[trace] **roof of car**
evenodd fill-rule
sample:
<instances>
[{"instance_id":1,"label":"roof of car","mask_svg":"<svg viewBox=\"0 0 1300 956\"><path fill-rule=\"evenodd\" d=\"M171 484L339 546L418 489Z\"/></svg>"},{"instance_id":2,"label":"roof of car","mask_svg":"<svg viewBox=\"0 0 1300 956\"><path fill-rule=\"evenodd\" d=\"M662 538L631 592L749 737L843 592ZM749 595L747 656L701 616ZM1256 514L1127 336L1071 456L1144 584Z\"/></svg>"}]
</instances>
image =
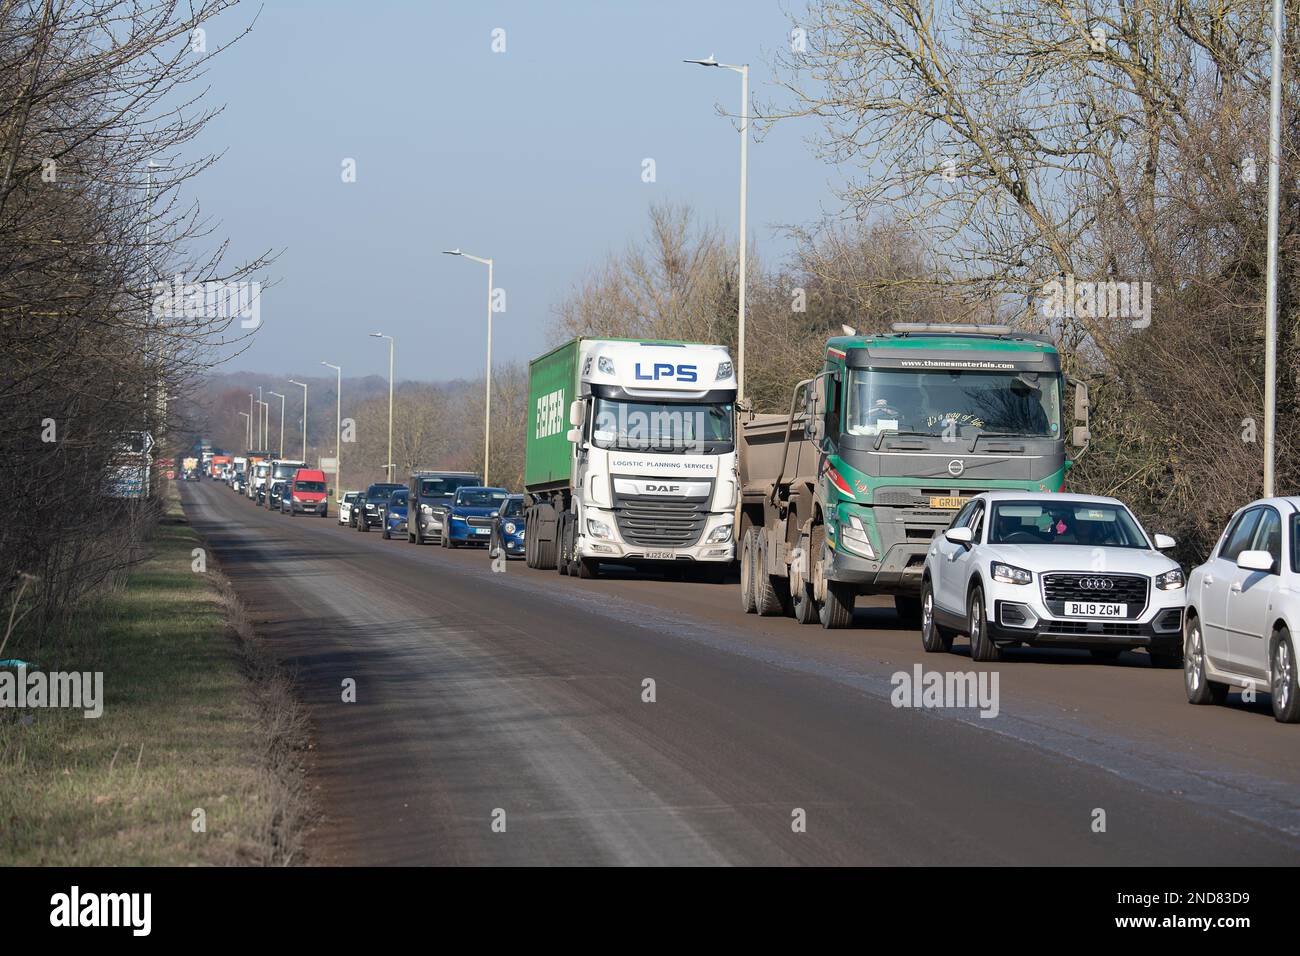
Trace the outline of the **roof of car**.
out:
<instances>
[{"instance_id":1,"label":"roof of car","mask_svg":"<svg viewBox=\"0 0 1300 956\"><path fill-rule=\"evenodd\" d=\"M1023 501L1062 501L1079 503L1084 502L1103 502L1123 506L1123 502L1115 498L1101 495L1092 495L1069 493L1057 493L1031 492L1008 490L981 491L978 496L987 498L992 501L1004 501L1008 500Z\"/></svg>"}]
</instances>

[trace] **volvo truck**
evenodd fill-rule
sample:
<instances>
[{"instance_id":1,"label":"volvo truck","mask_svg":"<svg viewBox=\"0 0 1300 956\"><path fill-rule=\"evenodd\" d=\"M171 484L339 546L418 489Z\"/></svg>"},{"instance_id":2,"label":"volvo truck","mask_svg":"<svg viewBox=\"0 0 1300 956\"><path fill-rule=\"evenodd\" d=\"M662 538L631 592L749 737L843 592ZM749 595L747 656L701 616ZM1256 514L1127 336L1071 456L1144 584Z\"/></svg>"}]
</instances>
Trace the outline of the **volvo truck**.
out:
<instances>
[{"instance_id":1,"label":"volvo truck","mask_svg":"<svg viewBox=\"0 0 1300 956\"><path fill-rule=\"evenodd\" d=\"M1088 386L1065 377L1057 349L1048 338L998 325L967 326L901 323L883 335L846 335L828 340L822 370L795 386L787 414L745 414L741 419L739 467L742 492L737 521L740 543L742 608L767 616L790 613L799 621L836 629L849 625L857 595L892 595L900 616L912 623L918 618L925 560L932 541L973 494L987 489L1063 492L1072 460L1088 446ZM1066 418L1068 388L1074 391L1072 423Z\"/></svg>"},{"instance_id":2,"label":"volvo truck","mask_svg":"<svg viewBox=\"0 0 1300 956\"><path fill-rule=\"evenodd\" d=\"M527 566L590 578L598 575L603 563L654 567L669 574L717 578L735 558L734 524L738 490L735 445L736 371L724 346L681 342L577 338L530 362L525 484L528 500L525 541Z\"/></svg>"}]
</instances>

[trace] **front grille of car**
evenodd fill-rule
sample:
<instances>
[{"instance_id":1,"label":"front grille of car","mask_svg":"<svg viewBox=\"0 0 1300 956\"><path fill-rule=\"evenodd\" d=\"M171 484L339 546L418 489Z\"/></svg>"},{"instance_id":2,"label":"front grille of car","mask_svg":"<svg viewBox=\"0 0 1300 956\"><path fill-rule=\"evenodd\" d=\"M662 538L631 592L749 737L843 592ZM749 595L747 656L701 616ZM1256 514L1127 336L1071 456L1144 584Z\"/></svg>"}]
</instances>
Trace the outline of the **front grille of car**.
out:
<instances>
[{"instance_id":1,"label":"front grille of car","mask_svg":"<svg viewBox=\"0 0 1300 956\"><path fill-rule=\"evenodd\" d=\"M1042 622L1039 632L1049 634L1117 636L1140 636L1140 625L1131 623L1108 621L1081 621L1054 621Z\"/></svg>"},{"instance_id":2,"label":"front grille of car","mask_svg":"<svg viewBox=\"0 0 1300 956\"><path fill-rule=\"evenodd\" d=\"M630 495L615 493L615 517L619 532L627 543L643 547L658 548L690 547L698 542L703 532L708 514L708 495L692 498Z\"/></svg>"},{"instance_id":3,"label":"front grille of car","mask_svg":"<svg viewBox=\"0 0 1300 956\"><path fill-rule=\"evenodd\" d=\"M467 524L472 527L490 528L493 524L493 520L492 516L470 516L465 519Z\"/></svg>"},{"instance_id":4,"label":"front grille of car","mask_svg":"<svg viewBox=\"0 0 1300 956\"><path fill-rule=\"evenodd\" d=\"M1126 618L1133 619L1140 617L1147 604L1150 582L1148 578L1142 575L1114 574L1102 572L1080 573L1051 573L1042 575L1042 587L1045 604L1054 615L1064 615L1065 601L1107 603L1122 603L1126 605ZM1084 587L1085 582L1104 585L1101 587Z\"/></svg>"}]
</instances>

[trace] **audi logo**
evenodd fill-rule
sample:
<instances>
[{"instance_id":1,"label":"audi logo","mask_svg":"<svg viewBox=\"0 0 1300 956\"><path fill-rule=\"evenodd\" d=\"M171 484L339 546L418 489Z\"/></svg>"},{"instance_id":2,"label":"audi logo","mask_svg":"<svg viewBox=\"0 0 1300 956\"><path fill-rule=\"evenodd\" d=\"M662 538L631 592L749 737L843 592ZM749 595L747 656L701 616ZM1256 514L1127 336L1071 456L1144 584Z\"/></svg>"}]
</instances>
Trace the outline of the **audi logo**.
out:
<instances>
[{"instance_id":1,"label":"audi logo","mask_svg":"<svg viewBox=\"0 0 1300 956\"><path fill-rule=\"evenodd\" d=\"M1103 578L1084 578L1079 581L1079 587L1085 590L1109 590L1113 588L1113 583L1111 579Z\"/></svg>"}]
</instances>

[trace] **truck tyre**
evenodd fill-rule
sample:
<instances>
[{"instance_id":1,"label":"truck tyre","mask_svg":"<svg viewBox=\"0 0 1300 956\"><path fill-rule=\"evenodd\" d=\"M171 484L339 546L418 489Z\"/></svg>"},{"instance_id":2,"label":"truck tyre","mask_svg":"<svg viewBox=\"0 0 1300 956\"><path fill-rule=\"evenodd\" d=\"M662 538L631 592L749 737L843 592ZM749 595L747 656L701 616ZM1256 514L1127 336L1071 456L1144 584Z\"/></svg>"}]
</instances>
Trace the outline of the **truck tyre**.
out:
<instances>
[{"instance_id":1,"label":"truck tyre","mask_svg":"<svg viewBox=\"0 0 1300 956\"><path fill-rule=\"evenodd\" d=\"M788 582L773 576L767 572L767 536L760 533L756 537L753 586L756 611L760 616L779 616L786 612L788 601L783 598L782 588L788 588Z\"/></svg>"},{"instance_id":2,"label":"truck tyre","mask_svg":"<svg viewBox=\"0 0 1300 956\"><path fill-rule=\"evenodd\" d=\"M757 609L755 598L756 565L755 558L757 529L750 527L744 532L740 547L740 592L742 611L748 614L756 613Z\"/></svg>"},{"instance_id":3,"label":"truck tyre","mask_svg":"<svg viewBox=\"0 0 1300 956\"><path fill-rule=\"evenodd\" d=\"M568 576L572 568L572 551L569 540L569 530L572 523L571 518L571 513L565 512L559 515L556 525L556 544L557 548L556 571L563 576Z\"/></svg>"},{"instance_id":4,"label":"truck tyre","mask_svg":"<svg viewBox=\"0 0 1300 956\"><path fill-rule=\"evenodd\" d=\"M1000 648L989 638L983 592L978 585L971 590L968 614L968 626L970 641L971 660L983 662L991 662L999 660L1001 656Z\"/></svg>"},{"instance_id":5,"label":"truck tyre","mask_svg":"<svg viewBox=\"0 0 1300 956\"><path fill-rule=\"evenodd\" d=\"M953 632L940 626L934 616L934 607L932 582L927 578L923 583L920 601L921 611L921 632L923 649L928 653L950 652L954 636Z\"/></svg>"},{"instance_id":6,"label":"truck tyre","mask_svg":"<svg viewBox=\"0 0 1300 956\"><path fill-rule=\"evenodd\" d=\"M536 543L536 553L537 567L542 570L551 570L556 568L557 550L557 539L556 528L558 516L553 506L545 504L537 507L538 539ZM550 540L542 540L548 536Z\"/></svg>"},{"instance_id":7,"label":"truck tyre","mask_svg":"<svg viewBox=\"0 0 1300 956\"><path fill-rule=\"evenodd\" d=\"M825 526L819 523L812 530L810 545L812 555L816 555L815 561L814 582L821 581L825 597L820 601L815 600L816 586L809 587L818 618L824 629L841 629L849 626L852 622L856 593L854 585L829 580L826 571L830 556L830 549L826 541Z\"/></svg>"},{"instance_id":8,"label":"truck tyre","mask_svg":"<svg viewBox=\"0 0 1300 956\"><path fill-rule=\"evenodd\" d=\"M600 560L592 558L580 558L577 562L577 576L581 579L594 579L598 577L600 572Z\"/></svg>"},{"instance_id":9,"label":"truck tyre","mask_svg":"<svg viewBox=\"0 0 1300 956\"><path fill-rule=\"evenodd\" d=\"M790 575L791 609L796 622L800 624L808 624L817 623L819 616L807 572L798 566L802 561L802 568L807 568L810 562L808 557L809 545L808 535L800 535L796 546L801 555L791 566Z\"/></svg>"}]
</instances>

